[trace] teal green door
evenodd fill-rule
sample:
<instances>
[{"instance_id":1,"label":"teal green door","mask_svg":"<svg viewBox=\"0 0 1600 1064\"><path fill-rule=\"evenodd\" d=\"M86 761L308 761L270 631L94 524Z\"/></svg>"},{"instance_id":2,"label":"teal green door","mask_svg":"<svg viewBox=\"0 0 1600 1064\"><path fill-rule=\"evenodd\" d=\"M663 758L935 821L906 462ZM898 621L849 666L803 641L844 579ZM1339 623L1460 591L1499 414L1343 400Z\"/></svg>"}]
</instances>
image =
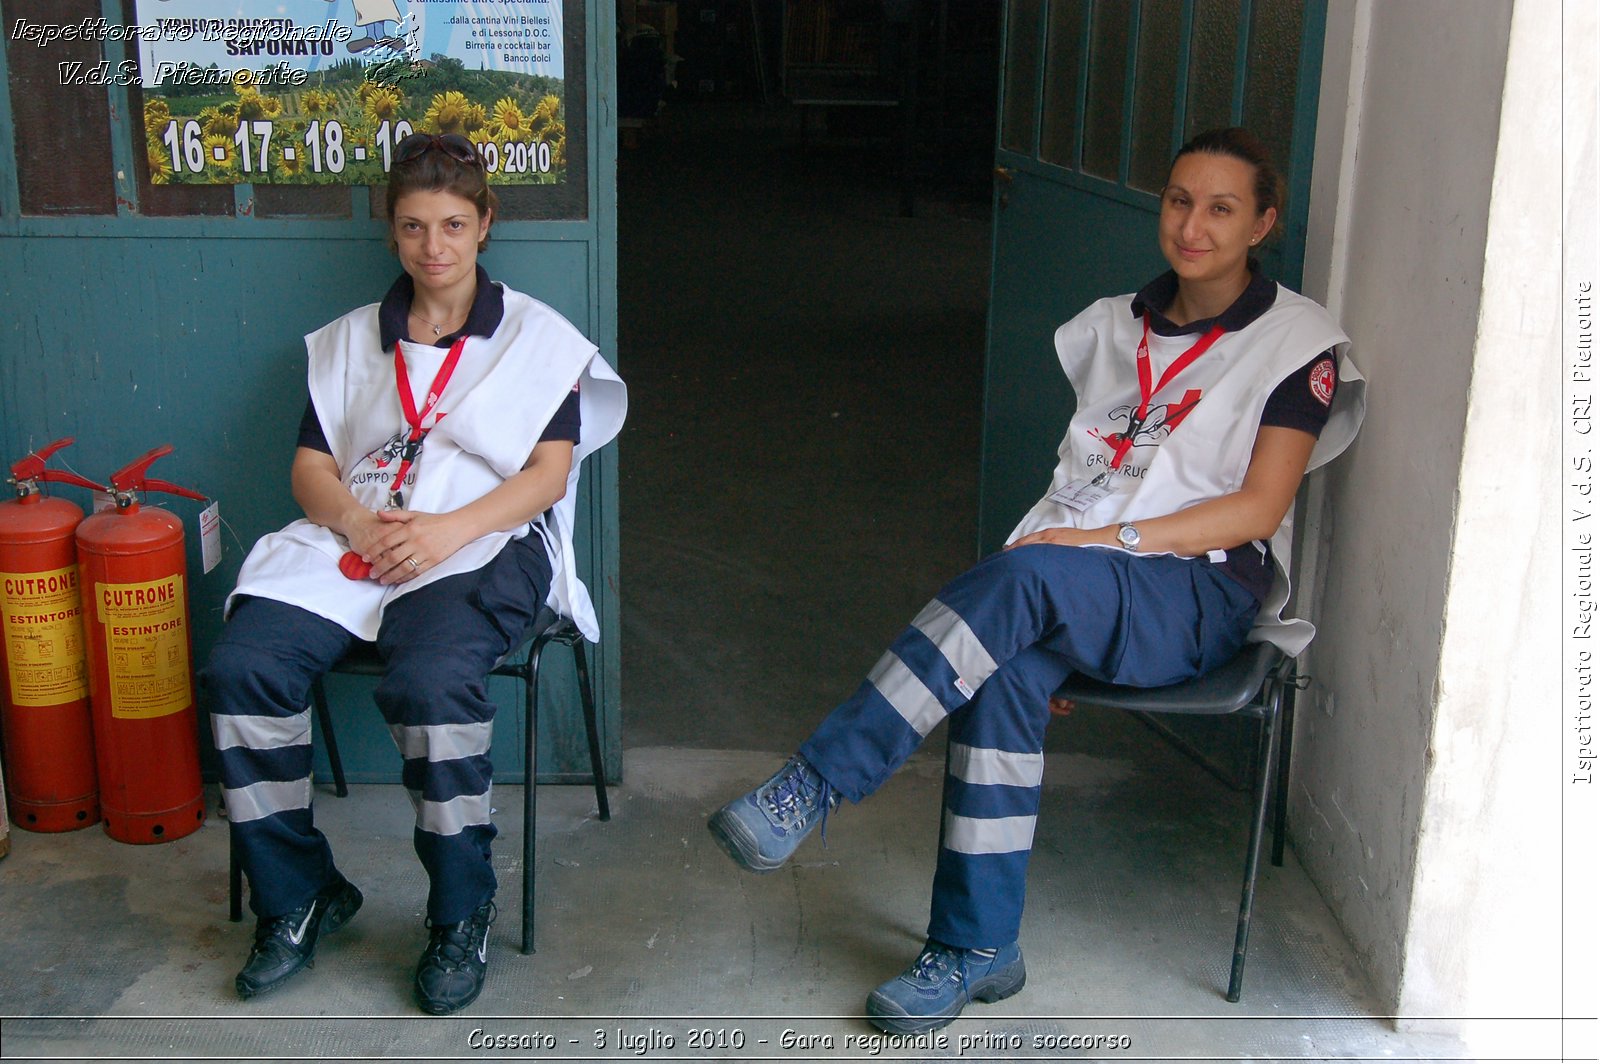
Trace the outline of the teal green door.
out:
<instances>
[{"instance_id":1,"label":"teal green door","mask_svg":"<svg viewBox=\"0 0 1600 1064\"><path fill-rule=\"evenodd\" d=\"M188 583L196 663L202 664L221 626L221 605L253 540L299 515L289 493L288 472L305 395L305 334L343 312L380 298L398 270L381 223L382 190L361 185L176 185L150 179L164 157L149 151L139 87L72 73L132 61L134 45L113 32L40 43L19 25L131 24L132 0L0 0L7 40L0 56L0 262L0 448L7 463L60 436L78 439L61 457L95 480L161 442L176 446L152 475L202 491L221 505L224 555L218 568L203 574L195 527L199 504L160 495L148 499L183 518L189 538ZM500 215L482 262L493 276L552 305L588 335L615 365L615 249L614 6L610 0L516 0L530 11L563 13L566 177L557 185L502 187ZM591 653L609 777L621 772L617 571L617 458L614 444L586 462L577 510L580 569L599 607L603 640ZM546 655L539 775L545 780L588 778L587 746L566 651L555 646ZM345 763L354 780L394 781L399 761L370 701L370 682L338 677L330 684ZM520 700L512 680L493 680L490 689L502 707L493 750L497 780L522 779ZM59 493L88 508L88 493L66 488Z\"/></svg>"},{"instance_id":2,"label":"teal green door","mask_svg":"<svg viewBox=\"0 0 1600 1064\"><path fill-rule=\"evenodd\" d=\"M993 551L1048 485L1057 446L1075 406L1052 347L1054 329L1100 296L1132 291L1166 268L1155 241L1159 194L1172 155L1185 139L1199 130L1235 124L1251 128L1273 152L1289 183L1286 236L1262 257L1268 273L1293 288L1300 284L1325 6L1320 0L1007 0L995 190L994 246L980 482L979 550Z\"/></svg>"}]
</instances>

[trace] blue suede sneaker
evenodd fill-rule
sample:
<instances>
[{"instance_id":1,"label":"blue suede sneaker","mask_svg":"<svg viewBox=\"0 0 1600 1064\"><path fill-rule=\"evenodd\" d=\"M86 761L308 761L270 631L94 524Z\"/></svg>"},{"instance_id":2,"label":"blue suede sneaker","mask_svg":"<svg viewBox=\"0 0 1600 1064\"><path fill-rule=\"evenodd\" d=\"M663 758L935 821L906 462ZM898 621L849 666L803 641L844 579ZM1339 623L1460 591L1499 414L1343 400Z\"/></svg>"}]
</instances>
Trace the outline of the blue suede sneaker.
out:
<instances>
[{"instance_id":1,"label":"blue suede sneaker","mask_svg":"<svg viewBox=\"0 0 1600 1064\"><path fill-rule=\"evenodd\" d=\"M951 947L929 939L915 962L902 974L881 985L868 996L865 1009L870 1023L885 1033L916 1034L943 1028L960 1016L968 1000L995 1002L1016 994L1025 985L1026 973L1020 946L1015 942L997 949L966 949Z\"/></svg>"},{"instance_id":2,"label":"blue suede sneaker","mask_svg":"<svg viewBox=\"0 0 1600 1064\"><path fill-rule=\"evenodd\" d=\"M746 870L766 874L780 868L814 827L823 822L840 800L830 784L799 754L790 758L779 772L750 793L729 803L712 816L707 826L727 854Z\"/></svg>"}]
</instances>

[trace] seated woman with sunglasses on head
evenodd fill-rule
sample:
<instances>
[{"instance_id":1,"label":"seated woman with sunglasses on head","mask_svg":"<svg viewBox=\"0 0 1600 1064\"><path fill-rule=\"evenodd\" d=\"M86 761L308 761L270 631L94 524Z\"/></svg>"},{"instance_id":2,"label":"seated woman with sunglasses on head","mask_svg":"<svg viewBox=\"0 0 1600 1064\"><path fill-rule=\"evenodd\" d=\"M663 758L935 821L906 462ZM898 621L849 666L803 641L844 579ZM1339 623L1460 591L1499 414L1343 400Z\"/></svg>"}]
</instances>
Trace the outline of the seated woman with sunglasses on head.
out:
<instances>
[{"instance_id":1,"label":"seated woman with sunglasses on head","mask_svg":"<svg viewBox=\"0 0 1600 1064\"><path fill-rule=\"evenodd\" d=\"M358 640L375 640L387 668L373 695L403 757L402 777L416 808L415 849L428 875L427 944L414 974L416 1001L430 1014L450 1013L471 1003L482 989L496 880L491 866L490 735L495 708L483 681L498 659L515 647L546 600L597 638L593 607L574 569L571 493L582 458L616 436L626 411L625 387L589 341L552 308L491 280L476 259L487 243L497 202L472 144L461 136L416 134L397 145L387 196L390 239L403 271L380 302L359 308L307 336L310 396L291 472L292 492L307 517L261 539L246 560L228 605L229 619L201 678L210 703L233 846L250 885L256 940L235 985L243 999L274 989L311 963L318 940L351 919L363 896L335 867L330 846L312 818L309 687Z\"/></svg>"}]
</instances>

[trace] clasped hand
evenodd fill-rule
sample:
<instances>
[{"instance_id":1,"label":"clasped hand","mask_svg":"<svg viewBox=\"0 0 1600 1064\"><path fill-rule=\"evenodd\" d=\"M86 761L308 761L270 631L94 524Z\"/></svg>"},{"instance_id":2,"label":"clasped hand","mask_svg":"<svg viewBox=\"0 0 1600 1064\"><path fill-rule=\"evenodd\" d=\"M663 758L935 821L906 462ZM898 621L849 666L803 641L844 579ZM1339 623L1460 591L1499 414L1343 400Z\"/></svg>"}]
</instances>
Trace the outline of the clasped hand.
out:
<instances>
[{"instance_id":1,"label":"clasped hand","mask_svg":"<svg viewBox=\"0 0 1600 1064\"><path fill-rule=\"evenodd\" d=\"M384 510L374 512L347 535L352 549L373 566L369 578L387 586L407 582L441 563L455 553L466 542L459 532L459 524L448 515L406 510Z\"/></svg>"}]
</instances>

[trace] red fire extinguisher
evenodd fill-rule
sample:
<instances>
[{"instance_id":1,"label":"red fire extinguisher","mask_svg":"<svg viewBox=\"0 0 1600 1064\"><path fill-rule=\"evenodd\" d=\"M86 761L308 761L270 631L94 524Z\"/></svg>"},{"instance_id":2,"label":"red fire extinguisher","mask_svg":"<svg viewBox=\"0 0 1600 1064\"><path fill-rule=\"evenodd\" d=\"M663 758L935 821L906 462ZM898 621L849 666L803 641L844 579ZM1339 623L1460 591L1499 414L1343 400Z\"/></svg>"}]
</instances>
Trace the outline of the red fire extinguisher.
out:
<instances>
[{"instance_id":1,"label":"red fire extinguisher","mask_svg":"<svg viewBox=\"0 0 1600 1064\"><path fill-rule=\"evenodd\" d=\"M103 487L73 473L44 468L49 456L75 441L65 437L11 465L15 497L0 503L0 661L4 667L3 734L7 765L6 782L13 818L19 827L41 832L62 832L89 826L100 818L85 659L82 607L74 533L84 516L81 508L65 500L41 494L41 481L62 482L101 491Z\"/></svg>"},{"instance_id":2,"label":"red fire extinguisher","mask_svg":"<svg viewBox=\"0 0 1600 1064\"><path fill-rule=\"evenodd\" d=\"M115 506L83 520L76 535L81 581L101 804L107 834L124 843L168 842L196 831L204 818L193 690L183 528L181 521L168 512L140 507L139 492L158 491L204 501L205 496L146 475L150 464L173 449L164 444L110 476Z\"/></svg>"}]
</instances>

